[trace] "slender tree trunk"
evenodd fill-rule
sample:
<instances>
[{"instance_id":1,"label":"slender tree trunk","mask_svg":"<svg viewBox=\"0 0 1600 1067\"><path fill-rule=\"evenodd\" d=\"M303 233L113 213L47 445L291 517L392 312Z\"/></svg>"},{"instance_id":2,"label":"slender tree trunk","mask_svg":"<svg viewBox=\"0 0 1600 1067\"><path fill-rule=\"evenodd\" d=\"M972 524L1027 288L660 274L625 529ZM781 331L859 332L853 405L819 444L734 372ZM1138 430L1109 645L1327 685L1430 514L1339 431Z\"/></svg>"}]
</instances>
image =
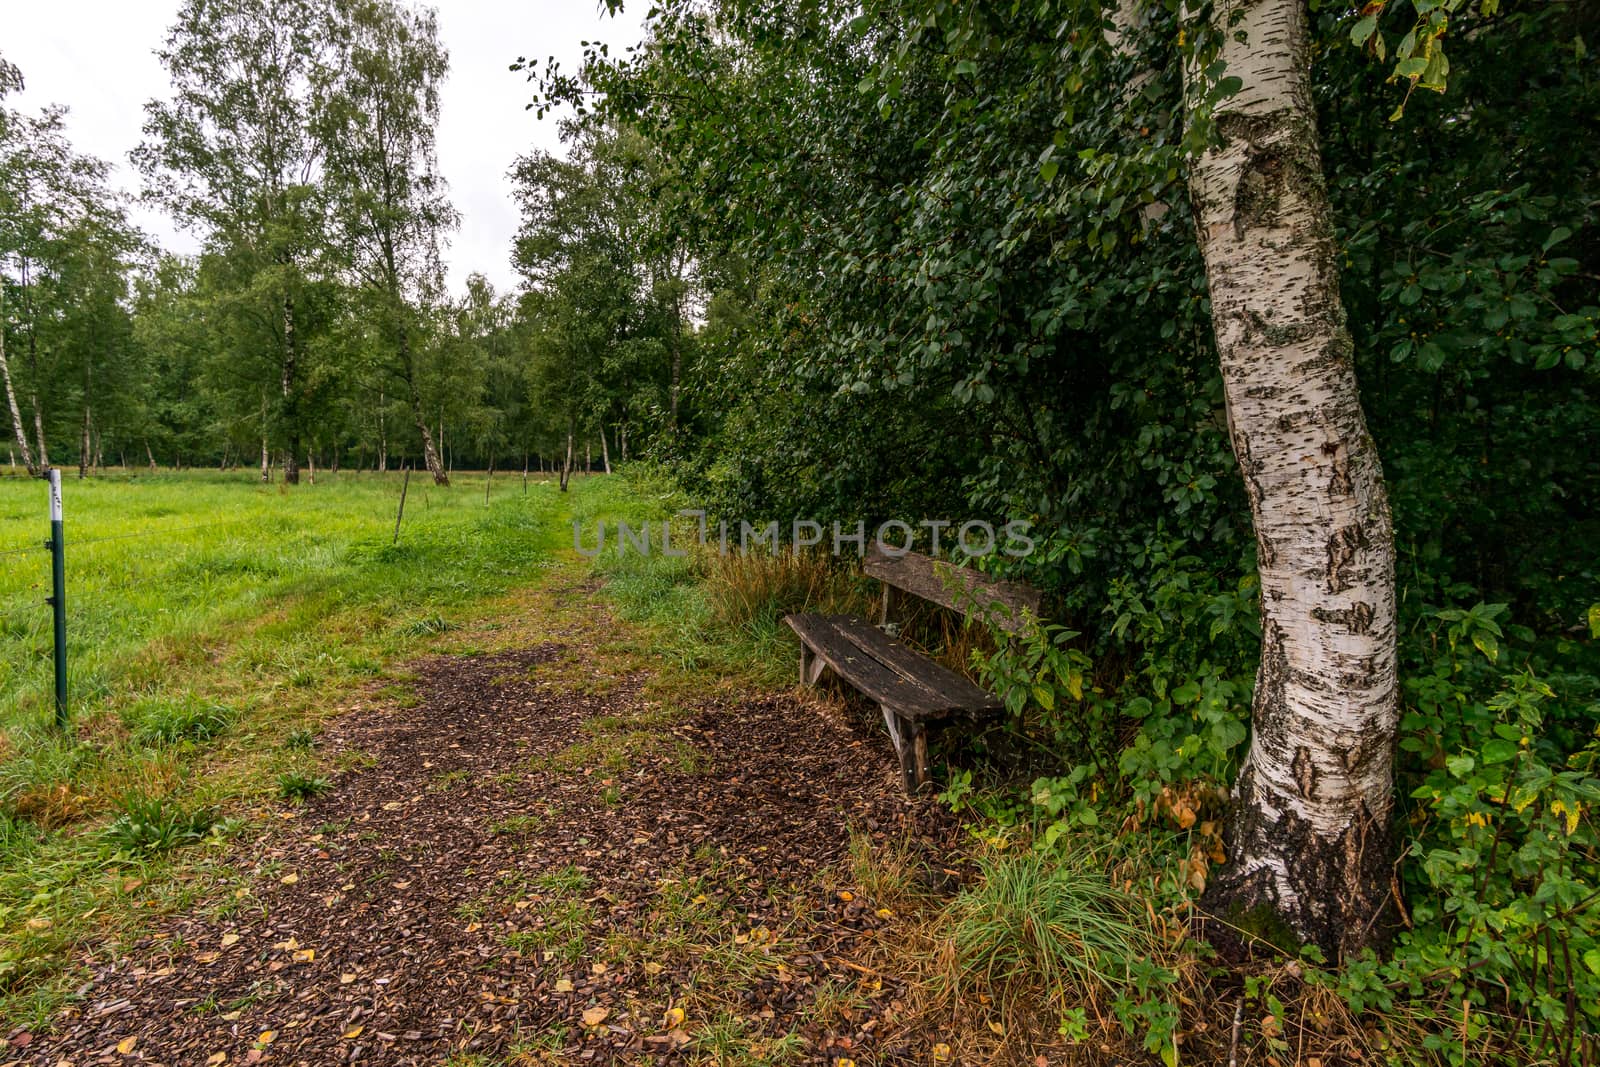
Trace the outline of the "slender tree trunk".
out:
<instances>
[{"instance_id":1,"label":"slender tree trunk","mask_svg":"<svg viewBox=\"0 0 1600 1067\"><path fill-rule=\"evenodd\" d=\"M560 472L559 485L561 492L567 492L573 465L574 447L574 424L569 420L566 442L565 460Z\"/></svg>"},{"instance_id":2,"label":"slender tree trunk","mask_svg":"<svg viewBox=\"0 0 1600 1067\"><path fill-rule=\"evenodd\" d=\"M144 442L146 451L149 471L154 474L157 470L157 465L150 445L147 438Z\"/></svg>"},{"instance_id":3,"label":"slender tree trunk","mask_svg":"<svg viewBox=\"0 0 1600 1067\"><path fill-rule=\"evenodd\" d=\"M281 382L287 447L284 454L284 483L290 485L299 484L298 456L301 448L301 432L299 415L297 370L298 358L295 307L292 297L285 296L283 303L284 346Z\"/></svg>"},{"instance_id":4,"label":"slender tree trunk","mask_svg":"<svg viewBox=\"0 0 1600 1067\"><path fill-rule=\"evenodd\" d=\"M1217 873L1203 902L1210 913L1250 932L1288 931L1337 958L1382 940L1391 866L1392 758L1397 720L1396 613L1392 527L1381 465L1360 406L1351 343L1339 294L1336 253L1315 125L1305 0L1255 0L1217 5L1226 73L1243 79L1243 90L1216 110L1221 146L1207 151L1193 167L1189 181L1207 273L1233 447L1242 472L1256 530L1262 601L1262 659L1255 690L1250 750L1236 787L1228 835L1228 862Z\"/></svg>"},{"instance_id":5,"label":"slender tree trunk","mask_svg":"<svg viewBox=\"0 0 1600 1067\"><path fill-rule=\"evenodd\" d=\"M683 339L682 330L683 319L681 286L675 270L673 307L674 313L669 391L670 425L675 435L678 428Z\"/></svg>"},{"instance_id":6,"label":"slender tree trunk","mask_svg":"<svg viewBox=\"0 0 1600 1067\"><path fill-rule=\"evenodd\" d=\"M602 424L599 429L601 447L604 472L608 475L612 473L606 434Z\"/></svg>"},{"instance_id":7,"label":"slender tree trunk","mask_svg":"<svg viewBox=\"0 0 1600 1067\"><path fill-rule=\"evenodd\" d=\"M386 399L384 391L380 388L380 393L377 417L379 436L379 444L377 462L377 468L380 473L388 472L388 456L385 413Z\"/></svg>"},{"instance_id":8,"label":"slender tree trunk","mask_svg":"<svg viewBox=\"0 0 1600 1067\"><path fill-rule=\"evenodd\" d=\"M584 474L587 476L592 474L592 441L586 438L585 449L585 461Z\"/></svg>"},{"instance_id":9,"label":"slender tree trunk","mask_svg":"<svg viewBox=\"0 0 1600 1067\"><path fill-rule=\"evenodd\" d=\"M28 324L28 363L30 375L29 401L33 418L37 461L36 473L42 473L51 469L44 429L40 395L41 371L39 363L37 340L37 321L32 301L31 268L30 259L23 257L20 274L24 313Z\"/></svg>"},{"instance_id":10,"label":"slender tree trunk","mask_svg":"<svg viewBox=\"0 0 1600 1067\"><path fill-rule=\"evenodd\" d=\"M271 480L271 468L269 444L268 409L265 387L262 396L261 459L261 483L268 484Z\"/></svg>"},{"instance_id":11,"label":"slender tree trunk","mask_svg":"<svg viewBox=\"0 0 1600 1067\"><path fill-rule=\"evenodd\" d=\"M6 400L17 447L23 459L23 465L31 476L37 476L42 472L36 465L29 445L23 420L18 406L4 346L4 328L0 325L0 381L3 381ZM0 301L0 323L3 323L3 301Z\"/></svg>"},{"instance_id":12,"label":"slender tree trunk","mask_svg":"<svg viewBox=\"0 0 1600 1067\"><path fill-rule=\"evenodd\" d=\"M81 435L79 471L78 475L81 481L87 477L92 458L91 443L92 418L90 406L86 398L84 408Z\"/></svg>"},{"instance_id":13,"label":"slender tree trunk","mask_svg":"<svg viewBox=\"0 0 1600 1067\"><path fill-rule=\"evenodd\" d=\"M32 406L36 445L40 468L47 471L51 468L44 429L41 404L36 386L31 392L30 402Z\"/></svg>"},{"instance_id":14,"label":"slender tree trunk","mask_svg":"<svg viewBox=\"0 0 1600 1067\"><path fill-rule=\"evenodd\" d=\"M308 454L308 471L309 483L314 486L316 484L315 471L315 462L314 447Z\"/></svg>"},{"instance_id":15,"label":"slender tree trunk","mask_svg":"<svg viewBox=\"0 0 1600 1067\"><path fill-rule=\"evenodd\" d=\"M401 361L414 421L422 441L425 464L437 486L449 486L449 478L441 461L434 437L424 417L421 399L411 361L409 331L402 329L399 339Z\"/></svg>"}]
</instances>

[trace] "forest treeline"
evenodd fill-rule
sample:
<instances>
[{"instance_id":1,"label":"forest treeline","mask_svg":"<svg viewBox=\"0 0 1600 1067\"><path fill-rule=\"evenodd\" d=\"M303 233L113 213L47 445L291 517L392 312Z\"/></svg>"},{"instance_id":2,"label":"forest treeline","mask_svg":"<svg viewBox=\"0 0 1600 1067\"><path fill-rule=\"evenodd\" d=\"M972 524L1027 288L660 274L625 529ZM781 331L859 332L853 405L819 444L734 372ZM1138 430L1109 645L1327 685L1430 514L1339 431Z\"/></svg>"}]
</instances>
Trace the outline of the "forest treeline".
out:
<instances>
[{"instance_id":1,"label":"forest treeline","mask_svg":"<svg viewBox=\"0 0 1600 1067\"><path fill-rule=\"evenodd\" d=\"M653 164L642 144L610 139L568 161L532 152L515 169L527 223L511 254L527 285L499 294L481 274L470 275L463 294L445 291L442 258L458 219L437 166L435 136L448 58L432 10L385 1L185 3L160 50L172 93L146 104L145 139L132 153L146 198L200 238L198 256L166 254L130 222L127 195L110 186L108 164L73 148L59 106L31 114L0 105L0 366L5 373L7 459L35 471L49 465L252 466L297 482L302 466L386 468L426 465L442 483L451 467L596 466L653 448L674 423L682 356L689 341L686 250L668 237L645 175ZM589 292L556 306L546 284L556 272L584 280ZM0 95L22 86L26 71L0 67Z\"/></svg>"}]
</instances>

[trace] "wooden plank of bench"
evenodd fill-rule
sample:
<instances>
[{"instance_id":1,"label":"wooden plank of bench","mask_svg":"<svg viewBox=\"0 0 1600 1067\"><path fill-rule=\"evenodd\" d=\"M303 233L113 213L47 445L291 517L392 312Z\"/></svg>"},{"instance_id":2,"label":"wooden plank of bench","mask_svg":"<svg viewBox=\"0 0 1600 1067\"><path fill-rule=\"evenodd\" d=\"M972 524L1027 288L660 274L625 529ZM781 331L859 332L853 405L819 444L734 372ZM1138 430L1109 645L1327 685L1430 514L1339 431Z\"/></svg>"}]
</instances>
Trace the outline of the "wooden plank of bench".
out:
<instances>
[{"instance_id":1,"label":"wooden plank of bench","mask_svg":"<svg viewBox=\"0 0 1600 1067\"><path fill-rule=\"evenodd\" d=\"M851 616L824 616L846 637L892 671L928 691L935 699L936 706L946 709L945 714L958 711L976 713L1003 710L1003 702L964 676L928 659L869 623ZM924 717L909 710L903 713L906 718Z\"/></svg>"},{"instance_id":2,"label":"wooden plank of bench","mask_svg":"<svg viewBox=\"0 0 1600 1067\"><path fill-rule=\"evenodd\" d=\"M843 679L877 703L894 708L902 715L919 719L944 715L956 709L940 704L932 692L888 667L839 631L832 618L819 615L789 615L785 620L811 654L821 659ZM816 677L802 677L809 684L815 683Z\"/></svg>"},{"instance_id":3,"label":"wooden plank of bench","mask_svg":"<svg viewBox=\"0 0 1600 1067\"><path fill-rule=\"evenodd\" d=\"M991 578L970 568L958 567L947 561L934 559L919 553L909 552L897 556L884 552L874 543L863 558L863 571L870 576L923 599L970 616L975 607L996 607L996 622L1009 633L1022 632L1024 611L1037 616L1042 593L1023 583Z\"/></svg>"}]
</instances>

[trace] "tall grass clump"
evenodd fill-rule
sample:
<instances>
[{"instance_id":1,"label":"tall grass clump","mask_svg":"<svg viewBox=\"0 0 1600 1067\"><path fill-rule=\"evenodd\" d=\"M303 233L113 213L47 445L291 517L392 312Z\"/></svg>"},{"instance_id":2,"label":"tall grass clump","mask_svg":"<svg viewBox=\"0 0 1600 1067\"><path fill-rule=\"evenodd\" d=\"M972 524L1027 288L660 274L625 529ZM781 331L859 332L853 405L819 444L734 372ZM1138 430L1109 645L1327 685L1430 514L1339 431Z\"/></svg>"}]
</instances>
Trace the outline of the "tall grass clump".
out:
<instances>
[{"instance_id":1,"label":"tall grass clump","mask_svg":"<svg viewBox=\"0 0 1600 1067\"><path fill-rule=\"evenodd\" d=\"M119 852L131 855L163 852L203 840L221 823L217 813L210 808L189 808L171 796L153 796L134 793L124 797L119 805L119 812L104 830L106 841Z\"/></svg>"},{"instance_id":2,"label":"tall grass clump","mask_svg":"<svg viewBox=\"0 0 1600 1067\"><path fill-rule=\"evenodd\" d=\"M1162 964L1161 938L1142 900L1112 883L1101 860L1090 854L1050 854L1033 850L990 852L979 857L979 876L953 899L937 920L932 937L933 987L958 1014L989 1003L1035 1038L1048 1033L1078 1041L1090 1039L1090 1019L1113 1016L1127 1033L1159 1056L1171 1049L1180 1017L1171 989L1179 974Z\"/></svg>"}]
</instances>

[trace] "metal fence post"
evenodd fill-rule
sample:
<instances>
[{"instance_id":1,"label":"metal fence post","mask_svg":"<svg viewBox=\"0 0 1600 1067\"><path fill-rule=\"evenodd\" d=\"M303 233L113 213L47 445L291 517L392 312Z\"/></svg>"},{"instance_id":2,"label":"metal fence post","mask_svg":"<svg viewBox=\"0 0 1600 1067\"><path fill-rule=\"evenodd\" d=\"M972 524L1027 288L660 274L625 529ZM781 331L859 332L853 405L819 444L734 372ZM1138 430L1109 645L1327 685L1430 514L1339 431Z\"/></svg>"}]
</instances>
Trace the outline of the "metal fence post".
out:
<instances>
[{"instance_id":1,"label":"metal fence post","mask_svg":"<svg viewBox=\"0 0 1600 1067\"><path fill-rule=\"evenodd\" d=\"M65 730L68 726L64 539L61 475L59 469L51 469L48 473L50 493L51 540L48 544L52 554L53 595L46 600L53 607L54 637L55 703L55 721L58 728Z\"/></svg>"}]
</instances>

